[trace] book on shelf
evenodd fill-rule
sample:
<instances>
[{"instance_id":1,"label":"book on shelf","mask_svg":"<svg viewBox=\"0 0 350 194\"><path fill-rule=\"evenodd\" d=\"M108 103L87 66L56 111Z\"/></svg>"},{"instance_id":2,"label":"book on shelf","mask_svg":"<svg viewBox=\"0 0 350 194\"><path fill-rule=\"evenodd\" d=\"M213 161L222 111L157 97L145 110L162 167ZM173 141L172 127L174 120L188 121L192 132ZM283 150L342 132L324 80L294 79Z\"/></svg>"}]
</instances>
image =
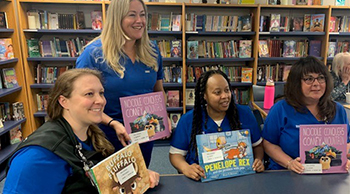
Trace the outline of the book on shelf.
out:
<instances>
[{"instance_id":1,"label":"book on shelf","mask_svg":"<svg viewBox=\"0 0 350 194\"><path fill-rule=\"evenodd\" d=\"M172 14L172 31L181 31L181 18L182 16L178 14L174 14L173 16Z\"/></svg>"},{"instance_id":2,"label":"book on shelf","mask_svg":"<svg viewBox=\"0 0 350 194\"><path fill-rule=\"evenodd\" d=\"M136 142L141 143L151 141L165 137L170 135L168 122L168 118L165 104L164 100L164 96L163 92L154 92L151 93L120 98L121 108L126 130L129 134L132 142Z\"/></svg>"},{"instance_id":3,"label":"book on shelf","mask_svg":"<svg viewBox=\"0 0 350 194\"><path fill-rule=\"evenodd\" d=\"M293 20L292 23L292 30L295 31L303 31L304 22L304 18L302 17L293 17L292 20Z\"/></svg>"},{"instance_id":4,"label":"book on shelf","mask_svg":"<svg viewBox=\"0 0 350 194\"><path fill-rule=\"evenodd\" d=\"M338 6L345 6L345 0L335 0L335 5Z\"/></svg>"},{"instance_id":5,"label":"book on shelf","mask_svg":"<svg viewBox=\"0 0 350 194\"><path fill-rule=\"evenodd\" d=\"M259 57L269 57L269 51L268 47L267 40L259 40Z\"/></svg>"},{"instance_id":6,"label":"book on shelf","mask_svg":"<svg viewBox=\"0 0 350 194\"><path fill-rule=\"evenodd\" d=\"M283 43L283 57L295 57L296 43L294 40L285 40Z\"/></svg>"},{"instance_id":7,"label":"book on shelf","mask_svg":"<svg viewBox=\"0 0 350 194\"><path fill-rule=\"evenodd\" d=\"M303 173L305 174L314 173L318 174L323 173L347 173L347 170L345 169L347 161L347 124L320 124L318 125L300 125L300 154L301 162L305 169Z\"/></svg>"},{"instance_id":8,"label":"book on shelf","mask_svg":"<svg viewBox=\"0 0 350 194\"><path fill-rule=\"evenodd\" d=\"M188 105L193 106L195 103L195 89L187 89L185 90L186 94L186 105Z\"/></svg>"},{"instance_id":9,"label":"book on shelf","mask_svg":"<svg viewBox=\"0 0 350 194\"><path fill-rule=\"evenodd\" d=\"M37 10L28 10L27 13L28 29L41 29L40 24L40 20L39 11Z\"/></svg>"},{"instance_id":10,"label":"book on shelf","mask_svg":"<svg viewBox=\"0 0 350 194\"><path fill-rule=\"evenodd\" d=\"M51 44L49 40L40 40L39 42L40 46L41 54L42 57L53 57Z\"/></svg>"},{"instance_id":11,"label":"book on shelf","mask_svg":"<svg viewBox=\"0 0 350 194\"><path fill-rule=\"evenodd\" d=\"M320 57L321 55L321 44L322 44L321 40L310 40L309 47L309 55L311 56Z\"/></svg>"},{"instance_id":12,"label":"book on shelf","mask_svg":"<svg viewBox=\"0 0 350 194\"><path fill-rule=\"evenodd\" d=\"M198 158L199 164L203 169L205 173L206 178L201 178L201 182L206 182L215 180L220 179L228 178L250 174L254 174L255 172L252 167L254 161L254 157L252 147L249 129L242 129L233 131L221 132L197 135L196 138L198 154ZM218 166L222 166L219 169Z\"/></svg>"},{"instance_id":13,"label":"book on shelf","mask_svg":"<svg viewBox=\"0 0 350 194\"><path fill-rule=\"evenodd\" d=\"M4 39L0 39L0 60L5 60L14 58L14 54L12 40L11 38L2 38Z\"/></svg>"},{"instance_id":14,"label":"book on shelf","mask_svg":"<svg viewBox=\"0 0 350 194\"><path fill-rule=\"evenodd\" d=\"M336 53L337 43L338 42L329 42L328 52L327 56L330 57L334 57Z\"/></svg>"},{"instance_id":15,"label":"book on shelf","mask_svg":"<svg viewBox=\"0 0 350 194\"><path fill-rule=\"evenodd\" d=\"M282 81L285 82L287 81L290 70L292 66L290 65L284 65L283 68L283 77Z\"/></svg>"},{"instance_id":16,"label":"book on shelf","mask_svg":"<svg viewBox=\"0 0 350 194\"><path fill-rule=\"evenodd\" d=\"M93 181L97 187L99 194L126 193L145 193L150 186L149 174L142 154L138 143L133 143L114 153L91 168L88 173L90 177Z\"/></svg>"},{"instance_id":17,"label":"book on shelf","mask_svg":"<svg viewBox=\"0 0 350 194\"><path fill-rule=\"evenodd\" d=\"M281 17L280 14L271 14L270 19L271 17L270 22L270 27L269 31L272 32L279 32L280 30L280 21Z\"/></svg>"},{"instance_id":18,"label":"book on shelf","mask_svg":"<svg viewBox=\"0 0 350 194\"><path fill-rule=\"evenodd\" d=\"M310 32L310 28L311 18L311 14L304 14L304 24L303 31L306 32Z\"/></svg>"},{"instance_id":19,"label":"book on shelf","mask_svg":"<svg viewBox=\"0 0 350 194\"><path fill-rule=\"evenodd\" d=\"M7 16L6 12L0 12L0 28L8 28L8 25Z\"/></svg>"},{"instance_id":20,"label":"book on shelf","mask_svg":"<svg viewBox=\"0 0 350 194\"><path fill-rule=\"evenodd\" d=\"M12 120L11 110L10 107L10 103L8 102L0 102L0 120L4 121L8 121Z\"/></svg>"},{"instance_id":21,"label":"book on shelf","mask_svg":"<svg viewBox=\"0 0 350 194\"><path fill-rule=\"evenodd\" d=\"M253 72L253 68L249 67L242 67L241 80L242 83L252 83Z\"/></svg>"},{"instance_id":22,"label":"book on shelf","mask_svg":"<svg viewBox=\"0 0 350 194\"><path fill-rule=\"evenodd\" d=\"M312 5L322 5L322 2L325 0L312 0Z\"/></svg>"},{"instance_id":23,"label":"book on shelf","mask_svg":"<svg viewBox=\"0 0 350 194\"><path fill-rule=\"evenodd\" d=\"M167 103L168 107L179 107L180 101L180 94L179 90L168 90L167 93Z\"/></svg>"},{"instance_id":24,"label":"book on shelf","mask_svg":"<svg viewBox=\"0 0 350 194\"><path fill-rule=\"evenodd\" d=\"M3 79L4 83L4 87L7 88L11 88L20 86L18 84L16 75L15 70L14 68L3 68L2 71Z\"/></svg>"},{"instance_id":25,"label":"book on shelf","mask_svg":"<svg viewBox=\"0 0 350 194\"><path fill-rule=\"evenodd\" d=\"M14 120L17 121L25 118L24 108L23 106L23 102L14 102L16 103L12 103L13 117Z\"/></svg>"},{"instance_id":26,"label":"book on shelf","mask_svg":"<svg viewBox=\"0 0 350 194\"><path fill-rule=\"evenodd\" d=\"M91 17L92 29L97 30L102 30L102 12L100 11L91 11Z\"/></svg>"},{"instance_id":27,"label":"book on shelf","mask_svg":"<svg viewBox=\"0 0 350 194\"><path fill-rule=\"evenodd\" d=\"M255 4L255 0L238 0L238 4Z\"/></svg>"},{"instance_id":28,"label":"book on shelf","mask_svg":"<svg viewBox=\"0 0 350 194\"><path fill-rule=\"evenodd\" d=\"M239 27L238 31L246 32L250 32L252 27L251 22L251 17L250 15L246 15L244 16L240 16L239 18L239 22L238 20L239 24L241 21L242 25L239 26L242 26L241 29Z\"/></svg>"},{"instance_id":29,"label":"book on shelf","mask_svg":"<svg viewBox=\"0 0 350 194\"><path fill-rule=\"evenodd\" d=\"M187 58L190 59L198 59L198 41L187 41Z\"/></svg>"},{"instance_id":30,"label":"book on shelf","mask_svg":"<svg viewBox=\"0 0 350 194\"><path fill-rule=\"evenodd\" d=\"M159 29L159 13L155 12L151 12L153 13L149 14L150 22L151 27L149 28L153 31L158 31Z\"/></svg>"},{"instance_id":31,"label":"book on shelf","mask_svg":"<svg viewBox=\"0 0 350 194\"><path fill-rule=\"evenodd\" d=\"M171 53L171 57L182 57L181 41L179 40L172 40L171 43L171 47L170 51Z\"/></svg>"},{"instance_id":32,"label":"book on shelf","mask_svg":"<svg viewBox=\"0 0 350 194\"><path fill-rule=\"evenodd\" d=\"M306 0L296 0L296 5L307 5L308 3L308 1Z\"/></svg>"},{"instance_id":33,"label":"book on shelf","mask_svg":"<svg viewBox=\"0 0 350 194\"><path fill-rule=\"evenodd\" d=\"M28 55L30 57L41 57L40 51L39 48L39 43L38 39L34 38L30 38L32 39L27 39Z\"/></svg>"},{"instance_id":34,"label":"book on shelf","mask_svg":"<svg viewBox=\"0 0 350 194\"><path fill-rule=\"evenodd\" d=\"M250 58L252 55L252 40L239 40L239 58Z\"/></svg>"},{"instance_id":35,"label":"book on shelf","mask_svg":"<svg viewBox=\"0 0 350 194\"><path fill-rule=\"evenodd\" d=\"M58 29L59 29L58 13L48 13L49 26L48 24L49 29L53 30Z\"/></svg>"},{"instance_id":36,"label":"book on shelf","mask_svg":"<svg viewBox=\"0 0 350 194\"><path fill-rule=\"evenodd\" d=\"M311 17L310 28L310 32L323 32L324 30L324 24L325 18L325 14L312 14Z\"/></svg>"},{"instance_id":37,"label":"book on shelf","mask_svg":"<svg viewBox=\"0 0 350 194\"><path fill-rule=\"evenodd\" d=\"M337 17L333 16L330 17L329 26L329 32L337 32L336 27L336 21Z\"/></svg>"},{"instance_id":38,"label":"book on shelf","mask_svg":"<svg viewBox=\"0 0 350 194\"><path fill-rule=\"evenodd\" d=\"M77 29L83 29L87 28L85 26L85 19L84 12L80 11L77 11L76 14L76 23Z\"/></svg>"},{"instance_id":39,"label":"book on shelf","mask_svg":"<svg viewBox=\"0 0 350 194\"><path fill-rule=\"evenodd\" d=\"M179 121L181 117L181 113L170 113L170 118L172 129L173 132L176 128Z\"/></svg>"},{"instance_id":40,"label":"book on shelf","mask_svg":"<svg viewBox=\"0 0 350 194\"><path fill-rule=\"evenodd\" d=\"M171 16L167 14L161 14L160 16L159 14L160 20L160 31L169 31L171 30L170 19Z\"/></svg>"},{"instance_id":41,"label":"book on shelf","mask_svg":"<svg viewBox=\"0 0 350 194\"><path fill-rule=\"evenodd\" d=\"M19 143L22 141L22 138L21 125L18 125L16 126L9 131L10 140L10 144L14 144Z\"/></svg>"}]
</instances>

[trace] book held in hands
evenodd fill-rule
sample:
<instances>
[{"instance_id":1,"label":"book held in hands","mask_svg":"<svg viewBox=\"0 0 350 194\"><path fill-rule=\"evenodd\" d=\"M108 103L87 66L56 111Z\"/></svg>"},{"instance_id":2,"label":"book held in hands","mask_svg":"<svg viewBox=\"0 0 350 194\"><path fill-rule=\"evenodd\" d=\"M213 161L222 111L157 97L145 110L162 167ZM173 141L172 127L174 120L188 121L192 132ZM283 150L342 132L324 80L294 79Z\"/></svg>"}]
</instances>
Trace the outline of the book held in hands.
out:
<instances>
[{"instance_id":1,"label":"book held in hands","mask_svg":"<svg viewBox=\"0 0 350 194\"><path fill-rule=\"evenodd\" d=\"M300 154L301 162L305 169L303 173L307 174L311 173L315 174L328 173L347 173L346 169L345 169L347 161L347 124L320 124L318 125L300 125Z\"/></svg>"},{"instance_id":2,"label":"book held in hands","mask_svg":"<svg viewBox=\"0 0 350 194\"><path fill-rule=\"evenodd\" d=\"M138 143L132 143L100 162L90 169L89 174L97 188L100 194L107 194L118 193L122 194L127 193L137 193L141 194L147 191L150 186L149 176L147 168L142 154Z\"/></svg>"},{"instance_id":3,"label":"book held in hands","mask_svg":"<svg viewBox=\"0 0 350 194\"><path fill-rule=\"evenodd\" d=\"M126 130L129 134L132 142L136 142L141 143L151 141L165 137L170 135L167 112L164 100L164 96L163 92L154 92L152 93L119 98L120 100L122 111L124 123Z\"/></svg>"},{"instance_id":4,"label":"book held in hands","mask_svg":"<svg viewBox=\"0 0 350 194\"><path fill-rule=\"evenodd\" d=\"M206 179L202 178L201 181L204 182L220 179L228 178L238 176L255 173L252 167L254 160L250 133L250 129L243 129L241 130L231 131L197 135L196 138L198 152L198 156L199 164L205 172Z\"/></svg>"}]
</instances>

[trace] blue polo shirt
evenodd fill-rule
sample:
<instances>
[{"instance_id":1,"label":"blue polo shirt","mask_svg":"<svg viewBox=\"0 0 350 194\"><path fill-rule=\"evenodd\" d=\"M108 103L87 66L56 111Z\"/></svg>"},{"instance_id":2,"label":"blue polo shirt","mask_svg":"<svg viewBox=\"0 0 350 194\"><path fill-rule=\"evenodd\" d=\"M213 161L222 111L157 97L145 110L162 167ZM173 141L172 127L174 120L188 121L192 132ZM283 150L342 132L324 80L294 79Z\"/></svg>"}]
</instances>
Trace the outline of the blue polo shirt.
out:
<instances>
[{"instance_id":1,"label":"blue polo shirt","mask_svg":"<svg viewBox=\"0 0 350 194\"><path fill-rule=\"evenodd\" d=\"M284 100L281 100L274 105L270 111L266 119L262 133L263 138L273 144L280 146L283 151L288 155L293 158L299 157L299 125L308 124L325 124L325 121L319 121L314 117L310 111L303 113L298 112L290 105ZM331 124L348 124L348 138L347 142L350 143L350 132L349 123L347 117L346 112L342 105L336 102L336 113L334 119L328 123ZM271 159L269 169L277 170L280 169L284 169L284 168Z\"/></svg>"},{"instance_id":2,"label":"blue polo shirt","mask_svg":"<svg viewBox=\"0 0 350 194\"><path fill-rule=\"evenodd\" d=\"M174 131L171 143L171 146L181 150L188 151L186 157L185 157L188 164L198 163L198 156L197 158L195 150L190 149L190 145L192 128L193 114L193 109L182 116L179 121L176 130ZM251 139L253 147L259 145L262 141L260 130L258 126L257 122L252 112L248 106L240 105L236 105L238 112L239 119L241 123L241 129L250 129L251 135ZM214 121L214 120L208 117L207 126L206 130L204 126L205 118L203 115L202 129L204 133L213 133L217 132L218 126ZM229 124L229 121L226 116L225 116L221 124L222 131L231 131L231 128Z\"/></svg>"},{"instance_id":3,"label":"blue polo shirt","mask_svg":"<svg viewBox=\"0 0 350 194\"><path fill-rule=\"evenodd\" d=\"M101 40L97 40L87 46L81 55L77 60L76 64L76 68L88 68L101 71L104 81L103 85L105 90L104 94L107 101L104 111L107 115L123 123L123 119L121 110L120 99L122 97L144 94L154 92L154 87L157 80L162 80L163 78L162 58L157 47L155 47L158 54L157 64L158 62L158 73L143 63L139 61L132 62L128 57L120 59L121 64L124 64L125 71L124 74L124 78L120 78L103 60L102 45ZM104 131L109 141L113 144L117 151L123 148L117 137L115 130L104 125L98 126ZM153 147L153 142L148 142L140 145L147 167L149 164Z\"/></svg>"}]
</instances>

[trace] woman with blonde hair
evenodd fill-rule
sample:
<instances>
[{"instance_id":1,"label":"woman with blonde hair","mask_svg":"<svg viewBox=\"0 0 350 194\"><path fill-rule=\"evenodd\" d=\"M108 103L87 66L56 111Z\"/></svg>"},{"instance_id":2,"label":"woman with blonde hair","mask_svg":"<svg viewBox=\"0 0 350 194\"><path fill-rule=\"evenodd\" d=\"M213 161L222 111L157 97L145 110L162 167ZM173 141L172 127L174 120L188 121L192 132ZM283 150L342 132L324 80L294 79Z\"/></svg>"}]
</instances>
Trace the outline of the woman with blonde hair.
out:
<instances>
[{"instance_id":1,"label":"woman with blonde hair","mask_svg":"<svg viewBox=\"0 0 350 194\"><path fill-rule=\"evenodd\" d=\"M47 193L98 193L91 183L89 179L85 174L88 169L114 152L114 148L110 142L105 138L104 133L95 125L102 121L102 114L106 101L104 97L104 89L101 82L101 74L95 70L87 69L74 69L67 71L59 77L49 96L48 107L47 112L50 119L22 142L14 153L9 162L9 169L3 193L41 193L44 191Z\"/></svg>"},{"instance_id":2,"label":"woman with blonde hair","mask_svg":"<svg viewBox=\"0 0 350 194\"><path fill-rule=\"evenodd\" d=\"M163 77L162 60L160 53L157 47L150 42L147 32L147 8L142 0L112 0L108 8L106 19L101 35L92 41L85 49L77 61L77 68L88 68L100 70L105 80L104 87L106 91L105 95L107 102L103 117L101 128L105 133L110 142L115 146L116 150L118 150L125 146L130 139L126 131L123 123L121 107L119 98L127 96L137 95L159 91L164 91L162 81ZM140 145L147 166L149 166L153 147L153 142L148 142Z\"/></svg>"},{"instance_id":3,"label":"woman with blonde hair","mask_svg":"<svg viewBox=\"0 0 350 194\"><path fill-rule=\"evenodd\" d=\"M346 97L345 94L347 91L349 87L350 75L350 53L346 52L342 52L344 53L338 53L334 58L332 64L332 69L331 74L333 78L334 84L334 88L331 94L332 99L336 101L345 101Z\"/></svg>"}]
</instances>

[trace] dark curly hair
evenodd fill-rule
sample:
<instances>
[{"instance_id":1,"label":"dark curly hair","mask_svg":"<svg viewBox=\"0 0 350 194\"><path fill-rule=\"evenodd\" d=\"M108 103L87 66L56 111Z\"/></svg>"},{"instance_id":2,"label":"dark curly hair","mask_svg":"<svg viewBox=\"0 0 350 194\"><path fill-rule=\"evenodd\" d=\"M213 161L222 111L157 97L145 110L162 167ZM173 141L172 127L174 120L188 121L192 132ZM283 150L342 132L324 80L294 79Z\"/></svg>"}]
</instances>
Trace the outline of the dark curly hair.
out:
<instances>
[{"instance_id":1,"label":"dark curly hair","mask_svg":"<svg viewBox=\"0 0 350 194\"><path fill-rule=\"evenodd\" d=\"M226 74L219 70L211 70L202 74L198 80L196 84L195 91L195 103L193 113L192 130L191 134L190 149L195 150L198 155L197 150L196 135L203 133L202 126L202 122L203 120L202 115L202 111L206 112L205 113L205 119L204 126L207 130L208 113L206 107L207 103L205 99L204 100L204 95L206 91L208 79L214 75L217 74L221 75L226 80L228 85L231 90L230 82ZM230 126L231 130L235 130L240 129L240 121L239 121L237 108L235 105L233 96L231 91L231 100L227 112L226 110L226 115L229 121Z\"/></svg>"}]
</instances>

